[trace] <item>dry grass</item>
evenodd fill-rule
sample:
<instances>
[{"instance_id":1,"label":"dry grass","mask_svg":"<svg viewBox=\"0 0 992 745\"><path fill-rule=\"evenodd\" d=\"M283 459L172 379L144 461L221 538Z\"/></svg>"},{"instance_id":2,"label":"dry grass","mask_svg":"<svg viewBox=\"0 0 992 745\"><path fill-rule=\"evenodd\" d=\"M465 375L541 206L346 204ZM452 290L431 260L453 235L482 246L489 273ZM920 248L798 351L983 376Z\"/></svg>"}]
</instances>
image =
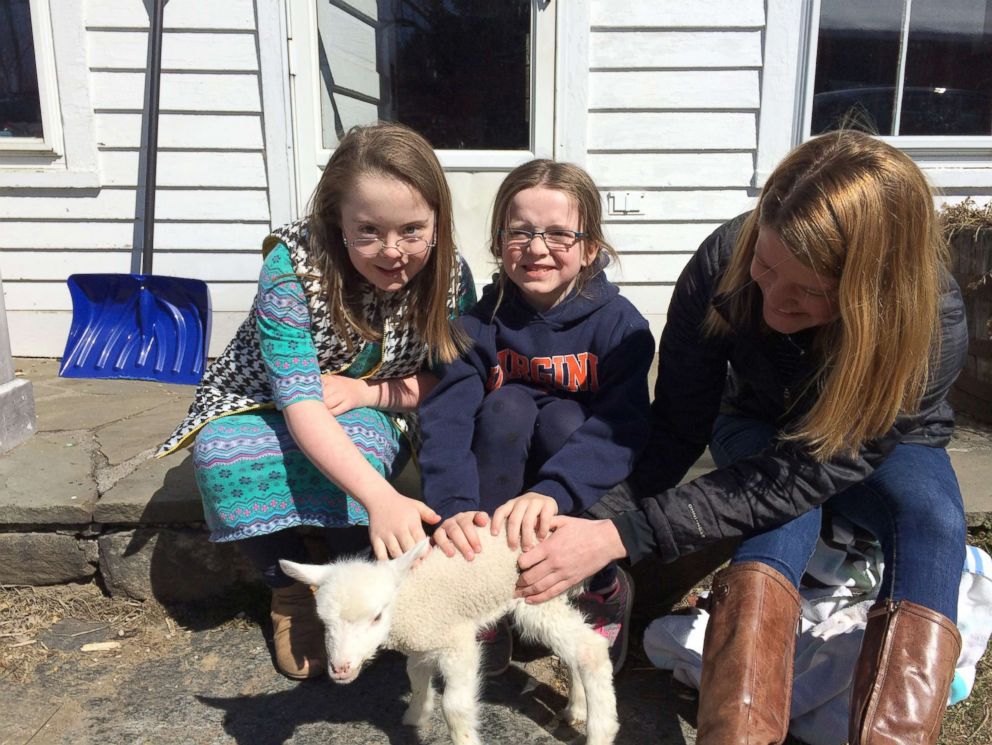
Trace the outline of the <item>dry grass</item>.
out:
<instances>
[{"instance_id":1,"label":"dry grass","mask_svg":"<svg viewBox=\"0 0 992 745\"><path fill-rule=\"evenodd\" d=\"M21 682L28 680L34 670L42 661L59 653L48 648L39 637L55 624L64 619L104 622L112 636L129 637L150 624L163 624L167 616L163 608L157 604L132 600L106 597L94 582L87 585L66 585L43 587L0 585L0 677L11 677Z\"/></svg>"},{"instance_id":2,"label":"dry grass","mask_svg":"<svg viewBox=\"0 0 992 745\"><path fill-rule=\"evenodd\" d=\"M949 236L962 231L973 231L976 235L980 230L992 228L992 202L979 207L970 196L958 204L942 206L939 212L939 216L946 232Z\"/></svg>"}]
</instances>

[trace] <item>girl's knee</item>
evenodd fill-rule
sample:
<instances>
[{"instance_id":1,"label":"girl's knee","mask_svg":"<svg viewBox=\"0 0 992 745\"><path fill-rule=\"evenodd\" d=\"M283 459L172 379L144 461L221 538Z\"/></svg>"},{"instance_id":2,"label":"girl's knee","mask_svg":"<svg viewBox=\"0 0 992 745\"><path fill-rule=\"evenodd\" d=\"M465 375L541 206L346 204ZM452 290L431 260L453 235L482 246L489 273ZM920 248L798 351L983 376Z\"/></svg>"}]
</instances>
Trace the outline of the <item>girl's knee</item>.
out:
<instances>
[{"instance_id":1,"label":"girl's knee","mask_svg":"<svg viewBox=\"0 0 992 745\"><path fill-rule=\"evenodd\" d=\"M499 418L515 419L519 417L537 418L537 406L531 394L521 386L506 385L487 394L484 398L479 410L479 416L494 415Z\"/></svg>"}]
</instances>

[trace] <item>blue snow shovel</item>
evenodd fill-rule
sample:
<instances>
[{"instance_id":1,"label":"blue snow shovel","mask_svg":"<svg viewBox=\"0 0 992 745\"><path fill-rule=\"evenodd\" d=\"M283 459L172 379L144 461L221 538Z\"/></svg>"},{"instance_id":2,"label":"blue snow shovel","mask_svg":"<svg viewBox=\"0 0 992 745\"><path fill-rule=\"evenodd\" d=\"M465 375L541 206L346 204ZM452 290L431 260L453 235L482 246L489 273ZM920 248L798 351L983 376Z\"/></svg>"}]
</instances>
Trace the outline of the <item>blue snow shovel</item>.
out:
<instances>
[{"instance_id":1,"label":"blue snow shovel","mask_svg":"<svg viewBox=\"0 0 992 745\"><path fill-rule=\"evenodd\" d=\"M147 148L145 166L144 236L142 251L132 250L132 271L139 267L141 274L73 274L67 280L73 307L72 321L59 373L61 377L137 379L186 384L198 384L204 370L211 326L211 309L208 286L202 280L152 275L156 168L162 37L165 0L155 0L150 20L150 67L147 79Z\"/></svg>"}]
</instances>

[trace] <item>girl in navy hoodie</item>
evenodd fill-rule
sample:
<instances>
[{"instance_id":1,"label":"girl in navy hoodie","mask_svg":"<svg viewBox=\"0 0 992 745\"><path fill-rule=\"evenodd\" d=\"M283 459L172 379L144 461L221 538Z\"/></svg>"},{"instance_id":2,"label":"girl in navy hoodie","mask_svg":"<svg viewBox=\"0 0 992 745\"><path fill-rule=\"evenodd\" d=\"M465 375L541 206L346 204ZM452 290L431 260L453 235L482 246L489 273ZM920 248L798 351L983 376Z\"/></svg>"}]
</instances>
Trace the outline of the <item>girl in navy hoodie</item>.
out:
<instances>
[{"instance_id":1,"label":"girl in navy hoodie","mask_svg":"<svg viewBox=\"0 0 992 745\"><path fill-rule=\"evenodd\" d=\"M462 357L435 369L440 381L420 409L423 439L420 455L424 500L445 519L434 534L434 542L451 557L459 550L469 561L480 548L476 530L490 522L494 535L505 525L510 546L528 550L548 534L551 519L558 514L579 515L628 475L650 431L647 379L655 348L647 322L605 276L605 266L618 255L602 236L600 194L585 170L570 164L536 159L513 170L499 188L493 210L490 249L500 271L475 308L459 320L472 345ZM596 627L610 641L615 670L623 665L632 597L629 577L612 564L593 577L580 601ZM496 656L509 662L509 635L505 633ZM490 672L506 667L489 659Z\"/></svg>"}]
</instances>

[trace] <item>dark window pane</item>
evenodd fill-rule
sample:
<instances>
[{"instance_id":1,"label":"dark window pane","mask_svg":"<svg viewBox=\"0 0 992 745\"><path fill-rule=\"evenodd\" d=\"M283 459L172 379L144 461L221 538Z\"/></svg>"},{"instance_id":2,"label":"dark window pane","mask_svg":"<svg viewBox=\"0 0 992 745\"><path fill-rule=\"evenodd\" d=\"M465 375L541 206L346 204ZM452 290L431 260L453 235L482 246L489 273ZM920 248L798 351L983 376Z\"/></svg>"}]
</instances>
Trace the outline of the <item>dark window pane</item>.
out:
<instances>
[{"instance_id":1,"label":"dark window pane","mask_svg":"<svg viewBox=\"0 0 992 745\"><path fill-rule=\"evenodd\" d=\"M379 0L376 41L380 82L379 118L405 123L423 134L436 149L459 149L525 150L530 148L530 0Z\"/></svg>"},{"instance_id":2,"label":"dark window pane","mask_svg":"<svg viewBox=\"0 0 992 745\"><path fill-rule=\"evenodd\" d=\"M992 4L986 0L941 0L941 2L913 2L911 13L902 108L899 135L992 135Z\"/></svg>"},{"instance_id":3,"label":"dark window pane","mask_svg":"<svg viewBox=\"0 0 992 745\"><path fill-rule=\"evenodd\" d=\"M29 4L29 0L0 0L0 137L43 137L40 103Z\"/></svg>"},{"instance_id":4,"label":"dark window pane","mask_svg":"<svg viewBox=\"0 0 992 745\"><path fill-rule=\"evenodd\" d=\"M897 76L903 7L903 0L823 0L821 5L811 125L811 134L817 134L843 126L862 129L878 134L891 134Z\"/></svg>"}]
</instances>

